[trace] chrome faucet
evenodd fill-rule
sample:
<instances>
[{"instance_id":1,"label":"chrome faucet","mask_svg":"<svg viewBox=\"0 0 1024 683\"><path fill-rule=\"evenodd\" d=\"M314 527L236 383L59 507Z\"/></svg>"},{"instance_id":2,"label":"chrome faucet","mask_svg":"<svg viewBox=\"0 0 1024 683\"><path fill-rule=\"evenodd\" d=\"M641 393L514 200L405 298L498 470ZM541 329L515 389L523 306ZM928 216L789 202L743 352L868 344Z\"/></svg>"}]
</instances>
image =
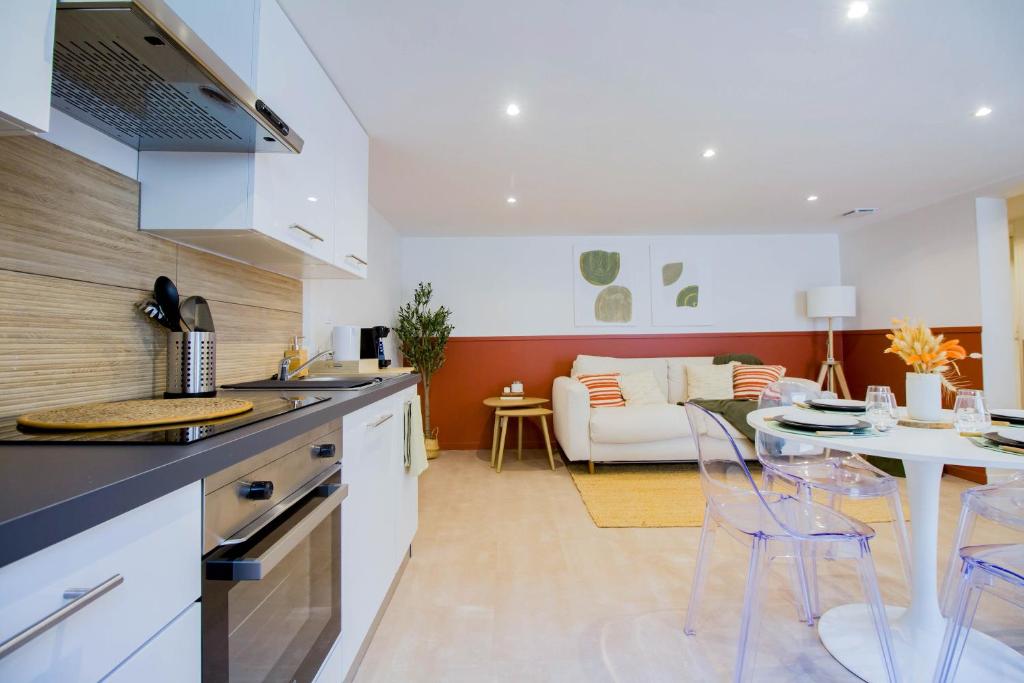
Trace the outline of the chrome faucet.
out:
<instances>
[{"instance_id":1,"label":"chrome faucet","mask_svg":"<svg viewBox=\"0 0 1024 683\"><path fill-rule=\"evenodd\" d=\"M302 364L292 371L288 369L292 358L282 358L279 368L278 377L278 381L287 381L316 361L327 356L333 356L332 350L326 350L315 355L306 362Z\"/></svg>"}]
</instances>

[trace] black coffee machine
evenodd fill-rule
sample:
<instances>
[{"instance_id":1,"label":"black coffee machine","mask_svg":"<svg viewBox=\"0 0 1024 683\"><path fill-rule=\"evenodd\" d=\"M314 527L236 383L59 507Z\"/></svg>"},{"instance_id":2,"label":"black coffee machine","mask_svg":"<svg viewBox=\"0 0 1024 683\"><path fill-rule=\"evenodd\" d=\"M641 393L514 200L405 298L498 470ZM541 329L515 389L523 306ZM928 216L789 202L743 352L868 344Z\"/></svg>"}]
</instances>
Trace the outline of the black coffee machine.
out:
<instances>
[{"instance_id":1,"label":"black coffee machine","mask_svg":"<svg viewBox=\"0 0 1024 683\"><path fill-rule=\"evenodd\" d=\"M360 357L364 359L378 359L378 369L388 368L392 360L385 358L383 340L389 335L390 329L385 326L375 326L361 329Z\"/></svg>"}]
</instances>

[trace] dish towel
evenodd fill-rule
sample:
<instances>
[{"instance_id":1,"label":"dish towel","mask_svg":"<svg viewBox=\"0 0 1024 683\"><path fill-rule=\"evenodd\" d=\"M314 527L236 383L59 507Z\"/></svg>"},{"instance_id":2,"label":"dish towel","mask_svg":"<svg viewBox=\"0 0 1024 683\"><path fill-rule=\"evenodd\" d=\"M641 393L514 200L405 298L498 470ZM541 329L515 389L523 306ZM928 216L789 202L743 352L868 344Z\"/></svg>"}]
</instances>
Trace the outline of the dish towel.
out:
<instances>
[{"instance_id":1,"label":"dish towel","mask_svg":"<svg viewBox=\"0 0 1024 683\"><path fill-rule=\"evenodd\" d=\"M404 462L406 470L414 476L418 476L428 468L428 462L425 444L420 402L418 397L405 403L405 436L404 441L405 445Z\"/></svg>"}]
</instances>

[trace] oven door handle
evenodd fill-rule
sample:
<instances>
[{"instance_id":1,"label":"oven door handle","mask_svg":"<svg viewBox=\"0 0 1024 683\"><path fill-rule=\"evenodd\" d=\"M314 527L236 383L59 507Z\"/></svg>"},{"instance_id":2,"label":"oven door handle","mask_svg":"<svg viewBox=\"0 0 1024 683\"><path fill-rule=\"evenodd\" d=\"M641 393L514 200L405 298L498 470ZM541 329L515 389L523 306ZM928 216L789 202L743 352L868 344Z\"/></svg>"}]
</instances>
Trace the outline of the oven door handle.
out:
<instances>
[{"instance_id":1,"label":"oven door handle","mask_svg":"<svg viewBox=\"0 0 1024 683\"><path fill-rule=\"evenodd\" d=\"M257 556L219 560L215 559L207 560L208 578L212 575L229 580L237 581L262 579L268 574L289 554L312 533L314 529L318 526L338 508L348 494L348 485L331 483L319 485L315 490L322 499L313 510L294 523L286 522L290 526L281 537Z\"/></svg>"}]
</instances>

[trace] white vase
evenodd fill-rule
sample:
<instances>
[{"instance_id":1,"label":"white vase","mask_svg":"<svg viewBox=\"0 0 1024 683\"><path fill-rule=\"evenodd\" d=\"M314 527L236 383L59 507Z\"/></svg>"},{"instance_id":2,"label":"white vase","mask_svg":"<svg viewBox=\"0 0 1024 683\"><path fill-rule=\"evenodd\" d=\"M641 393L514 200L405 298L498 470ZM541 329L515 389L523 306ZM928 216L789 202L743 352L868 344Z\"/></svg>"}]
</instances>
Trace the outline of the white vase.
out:
<instances>
[{"instance_id":1,"label":"white vase","mask_svg":"<svg viewBox=\"0 0 1024 683\"><path fill-rule=\"evenodd\" d=\"M907 372L906 377L906 401L908 416L913 419L924 421L939 421L942 417L941 394L941 377L935 373L923 373Z\"/></svg>"}]
</instances>

